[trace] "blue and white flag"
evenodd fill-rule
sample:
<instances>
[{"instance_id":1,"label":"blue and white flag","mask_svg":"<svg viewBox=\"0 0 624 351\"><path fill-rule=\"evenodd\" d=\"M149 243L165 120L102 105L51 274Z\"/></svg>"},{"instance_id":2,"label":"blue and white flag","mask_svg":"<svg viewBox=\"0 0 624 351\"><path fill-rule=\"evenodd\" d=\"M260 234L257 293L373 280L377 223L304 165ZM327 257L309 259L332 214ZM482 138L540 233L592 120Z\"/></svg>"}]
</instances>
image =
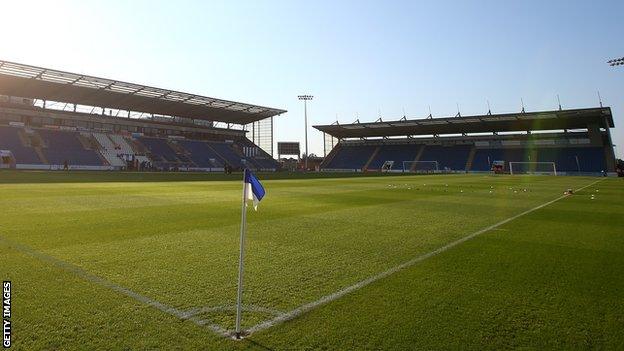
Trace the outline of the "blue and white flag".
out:
<instances>
[{"instance_id":1,"label":"blue and white flag","mask_svg":"<svg viewBox=\"0 0 624 351\"><path fill-rule=\"evenodd\" d=\"M244 183L245 181L245 201L253 201L254 209L256 210L259 203L265 195L265 191L262 185L259 181L251 171L245 168Z\"/></svg>"},{"instance_id":2,"label":"blue and white flag","mask_svg":"<svg viewBox=\"0 0 624 351\"><path fill-rule=\"evenodd\" d=\"M240 245L239 260L239 274L238 283L236 325L236 332L235 337L240 340L241 336L242 304L243 287L244 253L246 225L247 201L253 201L254 209L257 210L258 203L261 201L265 194L265 190L259 181L251 171L245 168L244 173L244 184L242 198Z\"/></svg>"}]
</instances>

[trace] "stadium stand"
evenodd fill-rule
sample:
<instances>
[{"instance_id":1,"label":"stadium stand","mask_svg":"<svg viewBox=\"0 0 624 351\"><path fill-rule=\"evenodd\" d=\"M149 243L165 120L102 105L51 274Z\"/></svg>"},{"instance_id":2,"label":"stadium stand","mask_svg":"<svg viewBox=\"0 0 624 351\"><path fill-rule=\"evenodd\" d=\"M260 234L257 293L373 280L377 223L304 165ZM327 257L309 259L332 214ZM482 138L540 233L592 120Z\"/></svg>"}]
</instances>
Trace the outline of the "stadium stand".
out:
<instances>
[{"instance_id":1,"label":"stadium stand","mask_svg":"<svg viewBox=\"0 0 624 351\"><path fill-rule=\"evenodd\" d=\"M183 140L178 143L187 150L190 154L190 159L197 167L202 168L223 168L224 164L220 156L213 151L208 145L208 143L202 141L188 140Z\"/></svg>"},{"instance_id":2,"label":"stadium stand","mask_svg":"<svg viewBox=\"0 0 624 351\"><path fill-rule=\"evenodd\" d=\"M403 161L437 162L439 172L490 172L495 161L504 163L504 171L509 171L510 162L518 163L516 170L527 171L535 170L538 163L546 166L554 164L558 174L598 174L604 172L615 174L615 160L610 132L614 126L610 107L519 113L511 114L435 118L429 118L416 120L380 121L371 123L335 124L314 127L326 134L325 140L339 140L321 166L323 170L347 170L380 171L386 161L395 161L389 171L413 171L417 168L403 169Z\"/></svg>"},{"instance_id":3,"label":"stadium stand","mask_svg":"<svg viewBox=\"0 0 624 351\"><path fill-rule=\"evenodd\" d=\"M93 136L100 145L100 151L110 165L116 167L126 167L126 162L119 155L123 153L120 148L114 144L108 134L100 133L92 133Z\"/></svg>"},{"instance_id":4,"label":"stadium stand","mask_svg":"<svg viewBox=\"0 0 624 351\"><path fill-rule=\"evenodd\" d=\"M222 171L226 163L235 169L246 166L253 169L264 170L277 170L278 163L265 152L246 139L235 142L224 142L197 140L171 140L163 138L141 136L132 141L121 135L101 132L92 133L39 128L33 129L0 126L0 149L12 152L18 164L25 166L30 165L49 165L53 169L61 168L66 161L73 168L89 169L95 167L111 166L113 170L127 168L127 162L136 159L138 163L152 163L156 169L167 170L174 168L193 170ZM239 151L244 147L252 147L257 150L253 156L246 157ZM87 149L84 144L89 144L92 137L94 149ZM30 140L39 140L39 144L35 146L28 145ZM144 155L135 150L139 148L144 149L149 155Z\"/></svg>"},{"instance_id":5,"label":"stadium stand","mask_svg":"<svg viewBox=\"0 0 624 351\"><path fill-rule=\"evenodd\" d=\"M393 161L392 170L402 170L404 162L415 161L420 151L420 145L408 144L402 145L384 145L380 146L379 151L375 157L370 163L367 168L369 170L380 170L385 161Z\"/></svg>"},{"instance_id":6,"label":"stadium stand","mask_svg":"<svg viewBox=\"0 0 624 351\"><path fill-rule=\"evenodd\" d=\"M6 150L11 151L17 163L24 164L39 165L44 163L40 158L34 148L25 145L19 135L20 132L24 133L23 128L8 127L0 126L0 150Z\"/></svg>"},{"instance_id":7,"label":"stadium stand","mask_svg":"<svg viewBox=\"0 0 624 351\"><path fill-rule=\"evenodd\" d=\"M106 166L96 151L85 149L83 145L78 138L78 133L69 131L60 131L41 129L37 131L44 143L42 151L49 164L54 165L62 165L66 162L71 165L96 166Z\"/></svg>"},{"instance_id":8,"label":"stadium stand","mask_svg":"<svg viewBox=\"0 0 624 351\"><path fill-rule=\"evenodd\" d=\"M423 152L420 157L419 161L437 161L440 170L465 171L466 169L466 164L468 160L468 155L472 146L464 145L445 146L437 145L426 145Z\"/></svg>"},{"instance_id":9,"label":"stadium stand","mask_svg":"<svg viewBox=\"0 0 624 351\"><path fill-rule=\"evenodd\" d=\"M72 169L122 169L223 171L226 164L233 170L248 167L273 171L278 165L271 155L273 151L273 117L283 114L284 110L209 97L115 80L61 71L0 60L0 151L16 160L10 164L16 168L57 169L67 161ZM246 155L243 151L254 149L253 154ZM254 141L248 140L248 132Z\"/></svg>"},{"instance_id":10,"label":"stadium stand","mask_svg":"<svg viewBox=\"0 0 624 351\"><path fill-rule=\"evenodd\" d=\"M175 151L169 146L166 140L157 138L145 137L140 137L138 140L148 149L150 154L150 158L156 163L165 164L176 164L181 162L178 158Z\"/></svg>"},{"instance_id":11,"label":"stadium stand","mask_svg":"<svg viewBox=\"0 0 624 351\"><path fill-rule=\"evenodd\" d=\"M243 168L243 157L237 153L236 153L231 144L223 142L209 142L208 145L228 164L232 167L237 168Z\"/></svg>"},{"instance_id":12,"label":"stadium stand","mask_svg":"<svg viewBox=\"0 0 624 351\"><path fill-rule=\"evenodd\" d=\"M340 148L329 163L323 168L337 170L361 170L365 165L369 159L373 156L373 152L377 149L377 146L363 145L365 146L356 146L346 145Z\"/></svg>"},{"instance_id":13,"label":"stadium stand","mask_svg":"<svg viewBox=\"0 0 624 351\"><path fill-rule=\"evenodd\" d=\"M108 134L109 138L113 143L116 150L119 150L119 153L124 160L127 161L135 159L140 163L145 162L151 163L152 162L145 154L146 150L142 150L145 152L140 152L132 147L130 143L124 136L117 134Z\"/></svg>"},{"instance_id":14,"label":"stadium stand","mask_svg":"<svg viewBox=\"0 0 624 351\"><path fill-rule=\"evenodd\" d=\"M261 148L256 145L252 142L247 139L242 139L236 142L236 146L241 152L247 161L250 168L254 168L258 170L262 170L266 171L275 170L279 168L279 164L266 152ZM245 154L244 149L251 151L250 154Z\"/></svg>"}]
</instances>

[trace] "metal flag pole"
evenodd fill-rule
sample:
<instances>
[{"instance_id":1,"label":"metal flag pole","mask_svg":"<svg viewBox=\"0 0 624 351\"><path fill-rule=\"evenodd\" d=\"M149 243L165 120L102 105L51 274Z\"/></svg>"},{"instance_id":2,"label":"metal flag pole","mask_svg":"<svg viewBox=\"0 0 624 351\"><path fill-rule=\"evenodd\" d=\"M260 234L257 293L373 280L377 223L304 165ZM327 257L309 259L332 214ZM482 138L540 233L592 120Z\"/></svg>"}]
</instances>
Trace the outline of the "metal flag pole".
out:
<instances>
[{"instance_id":1,"label":"metal flag pole","mask_svg":"<svg viewBox=\"0 0 624 351\"><path fill-rule=\"evenodd\" d=\"M305 172L309 171L308 170L308 160L309 156L308 149L308 130L307 109L307 101L313 99L313 95L299 95L297 99L305 101L304 102L304 110L305 132L305 156L306 154L305 163Z\"/></svg>"},{"instance_id":2,"label":"metal flag pole","mask_svg":"<svg viewBox=\"0 0 624 351\"><path fill-rule=\"evenodd\" d=\"M241 223L240 242L239 265L238 285L237 300L237 304L236 327L235 331L236 333L236 338L241 338L241 333L240 326L241 328L242 300L243 279L244 259L245 238L246 226L246 182L245 184L247 170L245 169L243 173L243 180L242 203Z\"/></svg>"}]
</instances>

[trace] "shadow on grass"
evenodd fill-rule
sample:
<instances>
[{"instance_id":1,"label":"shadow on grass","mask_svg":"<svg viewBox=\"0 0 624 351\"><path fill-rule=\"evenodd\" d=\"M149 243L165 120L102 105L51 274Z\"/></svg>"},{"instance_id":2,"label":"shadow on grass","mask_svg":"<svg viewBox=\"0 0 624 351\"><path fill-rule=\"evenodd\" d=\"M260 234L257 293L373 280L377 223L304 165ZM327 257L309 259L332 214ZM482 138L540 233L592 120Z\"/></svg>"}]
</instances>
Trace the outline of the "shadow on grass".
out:
<instances>
[{"instance_id":1,"label":"shadow on grass","mask_svg":"<svg viewBox=\"0 0 624 351\"><path fill-rule=\"evenodd\" d=\"M242 171L228 175L220 173L176 172L133 172L111 171L42 171L20 170L0 170L0 184L52 183L86 183L109 182L150 182L201 181L240 181L242 177ZM333 173L327 172L319 173L315 172L309 173L279 172L258 172L258 177L264 180L297 179L339 178L360 177L373 177L395 175L403 175L400 173L357 173L351 172Z\"/></svg>"},{"instance_id":2,"label":"shadow on grass","mask_svg":"<svg viewBox=\"0 0 624 351\"><path fill-rule=\"evenodd\" d=\"M260 343L252 339L248 338L245 340L250 343L252 345L257 347L262 350L271 351L275 351L275 349L271 348L268 346Z\"/></svg>"}]
</instances>

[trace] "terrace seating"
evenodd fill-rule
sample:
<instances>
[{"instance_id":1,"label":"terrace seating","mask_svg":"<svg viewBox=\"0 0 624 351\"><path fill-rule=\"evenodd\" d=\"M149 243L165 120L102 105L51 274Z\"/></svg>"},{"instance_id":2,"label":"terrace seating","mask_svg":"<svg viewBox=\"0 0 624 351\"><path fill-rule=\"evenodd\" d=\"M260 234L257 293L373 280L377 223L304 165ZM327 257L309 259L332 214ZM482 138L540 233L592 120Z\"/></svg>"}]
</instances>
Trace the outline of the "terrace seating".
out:
<instances>
[{"instance_id":1,"label":"terrace seating","mask_svg":"<svg viewBox=\"0 0 624 351\"><path fill-rule=\"evenodd\" d=\"M509 170L509 162L555 162L557 172L578 172L597 173L607 169L603 147L589 146L567 146L506 147L476 148L469 171L491 171L491 164L495 161L505 161L507 170ZM375 149L380 148L367 167L370 170L379 170L385 161L394 161L392 169L400 171L403 167L403 161L414 161L418 154L422 144L358 145L347 145L339 145L332 152L336 153L332 159L322 168L329 169L361 169L373 154ZM468 144L460 144L451 146L435 145L425 145L418 161L437 161L439 170L465 171L473 146ZM523 165L517 165L518 169L522 169Z\"/></svg>"},{"instance_id":2,"label":"terrace seating","mask_svg":"<svg viewBox=\"0 0 624 351\"><path fill-rule=\"evenodd\" d=\"M567 148L542 148L537 150L538 161L543 162L555 162L558 171L571 172L600 172L606 169L604 154L604 150L599 147L569 147Z\"/></svg>"},{"instance_id":3,"label":"terrace seating","mask_svg":"<svg viewBox=\"0 0 624 351\"><path fill-rule=\"evenodd\" d=\"M262 169L277 169L278 166L276 161L274 159L270 158L260 158L256 157L256 158L251 159L257 166L257 168Z\"/></svg>"},{"instance_id":4,"label":"terrace seating","mask_svg":"<svg viewBox=\"0 0 624 351\"><path fill-rule=\"evenodd\" d=\"M190 153L190 158L198 167L203 168L221 168L224 166L220 156L215 153L208 145L206 142L189 140L183 140L178 142L182 147Z\"/></svg>"},{"instance_id":5,"label":"terrace seating","mask_svg":"<svg viewBox=\"0 0 624 351\"><path fill-rule=\"evenodd\" d=\"M24 146L18 135L19 129L12 127L0 127L0 149L5 150L10 150L18 164L43 164L34 148L30 147Z\"/></svg>"},{"instance_id":6,"label":"terrace seating","mask_svg":"<svg viewBox=\"0 0 624 351\"><path fill-rule=\"evenodd\" d=\"M62 165L67 161L70 165L93 166L105 166L97 151L85 149L80 141L76 132L66 131L47 130L41 129L38 132L46 146L42 151L50 165Z\"/></svg>"},{"instance_id":7,"label":"terrace seating","mask_svg":"<svg viewBox=\"0 0 624 351\"><path fill-rule=\"evenodd\" d=\"M120 149L113 143L108 134L100 133L92 133L94 137L99 144L101 148L100 152L111 166L122 167L126 165L126 162L117 155L122 154Z\"/></svg>"},{"instance_id":8,"label":"terrace seating","mask_svg":"<svg viewBox=\"0 0 624 351\"><path fill-rule=\"evenodd\" d=\"M516 162L554 162L558 171L567 172L599 172L606 169L603 149L599 147L555 147L547 148L546 147L529 149L525 148L515 148L505 149L501 148L491 149L477 149L473 162L471 170L476 171L489 171L491 168L491 162L495 161ZM535 160L530 158L531 153L537 155Z\"/></svg>"},{"instance_id":9,"label":"terrace seating","mask_svg":"<svg viewBox=\"0 0 624 351\"><path fill-rule=\"evenodd\" d=\"M343 146L339 149L337 154L333 158L325 167L328 169L362 169L368 160L369 160L377 146L365 145L360 146Z\"/></svg>"},{"instance_id":10,"label":"terrace seating","mask_svg":"<svg viewBox=\"0 0 624 351\"><path fill-rule=\"evenodd\" d=\"M151 152L151 158L157 163L165 164L169 165L179 163L180 161L177 156L176 152L169 146L166 140L157 138L142 137L138 140Z\"/></svg>"},{"instance_id":11,"label":"terrace seating","mask_svg":"<svg viewBox=\"0 0 624 351\"><path fill-rule=\"evenodd\" d=\"M427 145L420 157L420 161L438 161L438 168L441 170L445 169L465 171L468 158L472 145L466 145L444 146L438 145Z\"/></svg>"},{"instance_id":12,"label":"terrace seating","mask_svg":"<svg viewBox=\"0 0 624 351\"><path fill-rule=\"evenodd\" d=\"M235 168L242 168L242 157L236 153L230 144L222 142L208 142L208 145L217 153L231 166Z\"/></svg>"},{"instance_id":13,"label":"terrace seating","mask_svg":"<svg viewBox=\"0 0 624 351\"><path fill-rule=\"evenodd\" d=\"M403 170L403 161L413 161L417 155L421 146L412 144L404 144L402 145L382 145L374 159L371 162L368 167L369 170L380 170L385 161L394 161L392 168L394 170Z\"/></svg>"},{"instance_id":14,"label":"terrace seating","mask_svg":"<svg viewBox=\"0 0 624 351\"><path fill-rule=\"evenodd\" d=\"M249 167L259 169L276 169L280 166L270 155L261 148L251 142L247 139L244 139L237 142L237 144L243 147L249 147L254 148L258 152L252 156L245 156L245 158Z\"/></svg>"},{"instance_id":15,"label":"terrace seating","mask_svg":"<svg viewBox=\"0 0 624 351\"><path fill-rule=\"evenodd\" d=\"M131 145L130 145L122 135L114 134L109 134L108 136L114 145L114 149L119 150L121 154L133 155L135 152Z\"/></svg>"}]
</instances>

